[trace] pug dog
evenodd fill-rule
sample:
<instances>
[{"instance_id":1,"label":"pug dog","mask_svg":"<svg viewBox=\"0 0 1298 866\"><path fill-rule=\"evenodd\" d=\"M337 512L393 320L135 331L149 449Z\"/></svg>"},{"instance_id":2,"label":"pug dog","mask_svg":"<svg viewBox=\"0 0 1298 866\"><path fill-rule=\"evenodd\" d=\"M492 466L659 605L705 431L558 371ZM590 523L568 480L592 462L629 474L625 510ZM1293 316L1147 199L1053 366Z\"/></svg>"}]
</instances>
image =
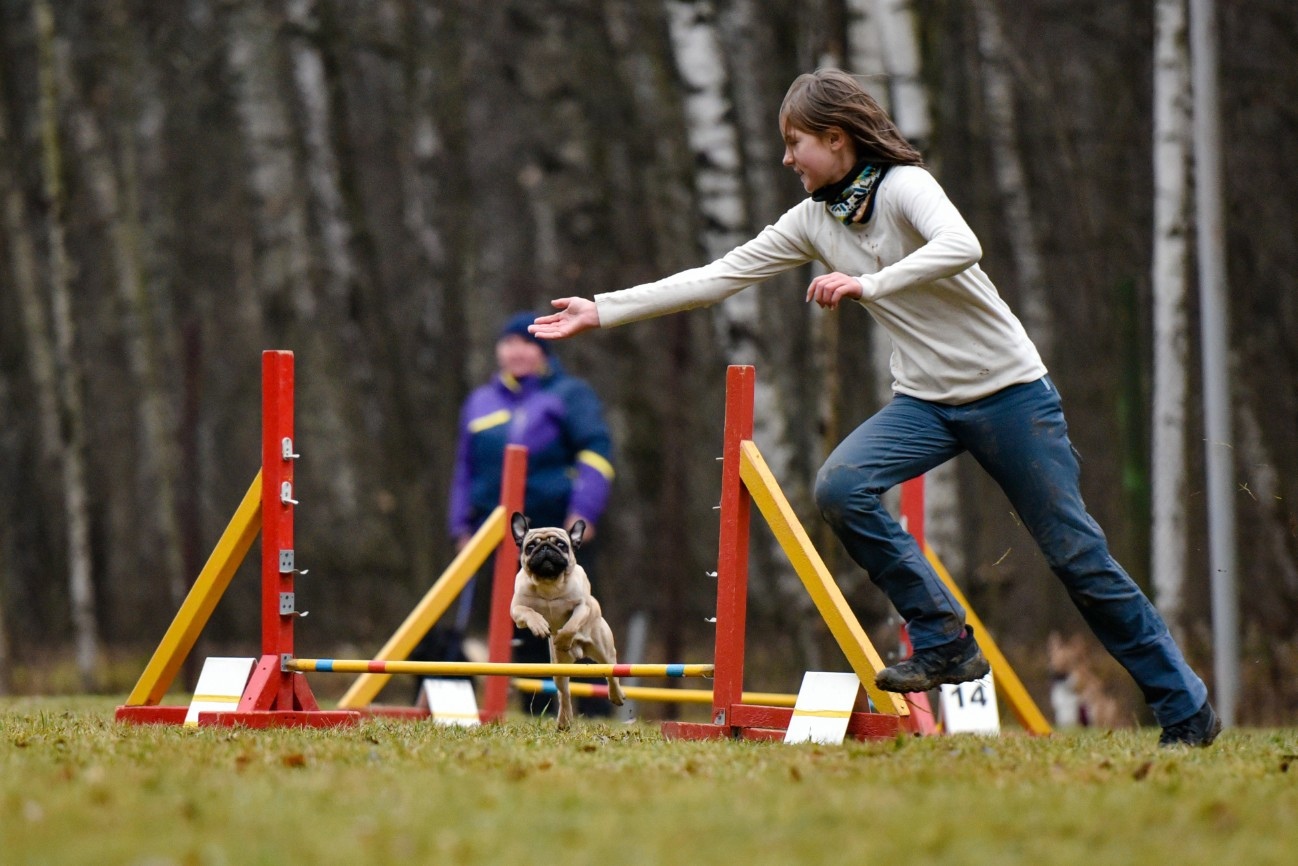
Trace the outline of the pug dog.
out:
<instances>
[{"instance_id":1,"label":"pug dog","mask_svg":"<svg viewBox=\"0 0 1298 866\"><path fill-rule=\"evenodd\" d=\"M549 639L551 661L562 665L587 657L600 664L617 664L613 634L597 600L593 597L587 573L576 561L576 552L580 547L586 527L585 521L577 520L567 532L560 527L531 528L529 520L517 511L511 518L511 532L520 552L520 566L510 607L511 618L521 628L526 628L537 637ZM567 730L571 724L573 715L568 676L554 678L559 697L558 730ZM608 700L619 706L624 703L624 694L616 677L608 676Z\"/></svg>"}]
</instances>

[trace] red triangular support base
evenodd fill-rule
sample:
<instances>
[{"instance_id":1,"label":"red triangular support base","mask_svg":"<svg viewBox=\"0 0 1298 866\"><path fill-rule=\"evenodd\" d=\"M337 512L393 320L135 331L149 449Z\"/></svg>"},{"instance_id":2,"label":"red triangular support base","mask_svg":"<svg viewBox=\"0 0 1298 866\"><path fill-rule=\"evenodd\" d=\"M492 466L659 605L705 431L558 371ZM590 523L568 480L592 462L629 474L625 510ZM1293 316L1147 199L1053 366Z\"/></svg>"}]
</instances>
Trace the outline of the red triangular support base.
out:
<instances>
[{"instance_id":1,"label":"red triangular support base","mask_svg":"<svg viewBox=\"0 0 1298 866\"><path fill-rule=\"evenodd\" d=\"M722 725L668 721L661 724L664 738L672 740L724 739L770 740L783 741L793 714L793 709L756 705L731 705L730 710L732 724ZM880 713L852 712L845 736L859 740L874 739L892 739L905 731L901 717Z\"/></svg>"},{"instance_id":2,"label":"red triangular support base","mask_svg":"<svg viewBox=\"0 0 1298 866\"><path fill-rule=\"evenodd\" d=\"M261 728L287 726L332 727L356 724L363 715L356 711L321 711L304 674L283 671L279 656L267 654L261 657L245 689L237 710L229 712L199 713L199 725L241 726Z\"/></svg>"}]
</instances>

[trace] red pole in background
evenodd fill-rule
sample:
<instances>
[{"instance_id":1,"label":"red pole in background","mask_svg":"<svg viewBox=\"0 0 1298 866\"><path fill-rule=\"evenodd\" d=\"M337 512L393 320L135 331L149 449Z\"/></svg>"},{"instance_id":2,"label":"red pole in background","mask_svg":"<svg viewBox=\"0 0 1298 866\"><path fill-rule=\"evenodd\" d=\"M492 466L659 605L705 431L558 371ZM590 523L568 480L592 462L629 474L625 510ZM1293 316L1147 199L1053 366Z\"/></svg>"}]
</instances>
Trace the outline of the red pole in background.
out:
<instances>
[{"instance_id":1,"label":"red pole in background","mask_svg":"<svg viewBox=\"0 0 1298 866\"><path fill-rule=\"evenodd\" d=\"M902 483L900 509L903 527L915 538L922 553L926 547L924 516L925 512L924 493L924 475ZM910 693L905 696L911 708L911 715L905 723L911 730L918 733L931 734L937 732L933 712L926 693ZM911 656L913 650L906 624L902 623L899 629L903 657Z\"/></svg>"},{"instance_id":2,"label":"red pole in background","mask_svg":"<svg viewBox=\"0 0 1298 866\"><path fill-rule=\"evenodd\" d=\"M718 589L712 723L716 725L729 725L729 709L742 702L745 644L749 538L751 497L740 479L740 443L753 435L755 368L747 365L731 365L727 370L726 409L724 430L718 562L717 567Z\"/></svg>"},{"instance_id":3,"label":"red pole in background","mask_svg":"<svg viewBox=\"0 0 1298 866\"><path fill-rule=\"evenodd\" d=\"M489 661L502 663L511 661L514 626L509 611L516 576L519 566L519 552L508 521L514 512L523 512L527 465L527 450L524 446L508 445L505 452L502 476L500 503L505 511L506 524L503 538L496 554L492 585L492 595L488 639ZM496 676L486 678L482 714L484 721L498 720L504 716L507 705L509 678Z\"/></svg>"},{"instance_id":4,"label":"red pole in background","mask_svg":"<svg viewBox=\"0 0 1298 866\"><path fill-rule=\"evenodd\" d=\"M924 475L902 483L900 506L903 526L916 540L923 552L925 547L924 520Z\"/></svg>"}]
</instances>

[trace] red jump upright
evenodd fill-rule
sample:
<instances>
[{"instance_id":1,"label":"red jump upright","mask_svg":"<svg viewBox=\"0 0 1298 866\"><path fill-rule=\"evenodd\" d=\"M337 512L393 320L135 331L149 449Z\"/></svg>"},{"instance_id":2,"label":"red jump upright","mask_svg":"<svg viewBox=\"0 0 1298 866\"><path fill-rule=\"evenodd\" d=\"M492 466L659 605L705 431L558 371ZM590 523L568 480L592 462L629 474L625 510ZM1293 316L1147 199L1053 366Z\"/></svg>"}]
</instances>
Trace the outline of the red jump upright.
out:
<instances>
[{"instance_id":1,"label":"red jump upright","mask_svg":"<svg viewBox=\"0 0 1298 866\"><path fill-rule=\"evenodd\" d=\"M225 713L201 713L199 724L242 724L249 727L272 727L295 726L325 727L356 723L362 715L353 710L324 711L319 708L305 675L283 670L283 663L293 657L293 622L297 617L297 594L292 580L298 568L293 547L293 510L298 506L292 471L297 457L293 436L293 352L267 351L261 355L261 655L236 710Z\"/></svg>"},{"instance_id":2,"label":"red jump upright","mask_svg":"<svg viewBox=\"0 0 1298 866\"><path fill-rule=\"evenodd\" d=\"M515 512L523 512L524 508L528 452L525 447L518 445L507 445L502 470L501 501L506 517L506 525L503 537L495 555L488 639L488 656L490 662L509 663L512 659L512 645L514 626L509 610L513 595L516 574L519 568L519 552L509 525L509 518ZM484 721L498 721L503 719L507 708L509 683L508 678L496 676L487 678L484 688L481 714Z\"/></svg>"},{"instance_id":3,"label":"red jump upright","mask_svg":"<svg viewBox=\"0 0 1298 866\"><path fill-rule=\"evenodd\" d=\"M256 727L289 726L324 727L357 722L361 715L354 711L321 711L303 674L282 670L282 663L294 656L294 622L297 617L295 588L294 515L297 502L294 484L294 464L298 457L294 445L294 357L291 351L270 350L263 352L262 379L262 468L261 501L262 653L235 712L200 713L200 724L240 725Z\"/></svg>"},{"instance_id":4,"label":"red jump upright","mask_svg":"<svg viewBox=\"0 0 1298 866\"><path fill-rule=\"evenodd\" d=\"M735 365L727 369L726 411L723 446L719 544L717 571L718 589L716 619L715 667L711 724L666 721L663 725L664 736L677 739L745 738L750 739L782 739L794 711L788 708L743 703L749 539L752 498L741 476L741 445L753 437L755 374L753 366ZM898 717L879 713L852 712L846 735L857 739L895 737L901 727Z\"/></svg>"}]
</instances>

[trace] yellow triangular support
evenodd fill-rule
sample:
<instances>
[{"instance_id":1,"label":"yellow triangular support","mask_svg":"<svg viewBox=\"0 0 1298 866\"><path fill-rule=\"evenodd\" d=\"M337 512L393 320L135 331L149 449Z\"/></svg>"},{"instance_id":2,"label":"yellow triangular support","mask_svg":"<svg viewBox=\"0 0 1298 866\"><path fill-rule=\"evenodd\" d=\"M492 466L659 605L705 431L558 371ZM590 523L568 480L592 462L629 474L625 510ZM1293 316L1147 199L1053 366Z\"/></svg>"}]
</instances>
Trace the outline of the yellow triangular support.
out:
<instances>
[{"instance_id":1,"label":"yellow triangular support","mask_svg":"<svg viewBox=\"0 0 1298 866\"><path fill-rule=\"evenodd\" d=\"M507 519L504 506L497 506L397 630L374 658L379 661L405 661L424 636L439 619L481 566L500 544L504 536ZM368 707L392 676L385 673L367 673L360 675L338 703L340 709L358 709Z\"/></svg>"},{"instance_id":2,"label":"yellow triangular support","mask_svg":"<svg viewBox=\"0 0 1298 866\"><path fill-rule=\"evenodd\" d=\"M237 509L126 702L125 706L153 706L159 704L197 640L216 606L261 529L261 474L259 470Z\"/></svg>"},{"instance_id":3,"label":"yellow triangular support","mask_svg":"<svg viewBox=\"0 0 1298 866\"><path fill-rule=\"evenodd\" d=\"M745 486L810 595L818 610L876 708L881 712L901 716L910 716L909 709L901 695L881 690L875 684L875 675L884 668L884 664L813 545L754 442L746 439L740 443L740 474Z\"/></svg>"}]
</instances>

